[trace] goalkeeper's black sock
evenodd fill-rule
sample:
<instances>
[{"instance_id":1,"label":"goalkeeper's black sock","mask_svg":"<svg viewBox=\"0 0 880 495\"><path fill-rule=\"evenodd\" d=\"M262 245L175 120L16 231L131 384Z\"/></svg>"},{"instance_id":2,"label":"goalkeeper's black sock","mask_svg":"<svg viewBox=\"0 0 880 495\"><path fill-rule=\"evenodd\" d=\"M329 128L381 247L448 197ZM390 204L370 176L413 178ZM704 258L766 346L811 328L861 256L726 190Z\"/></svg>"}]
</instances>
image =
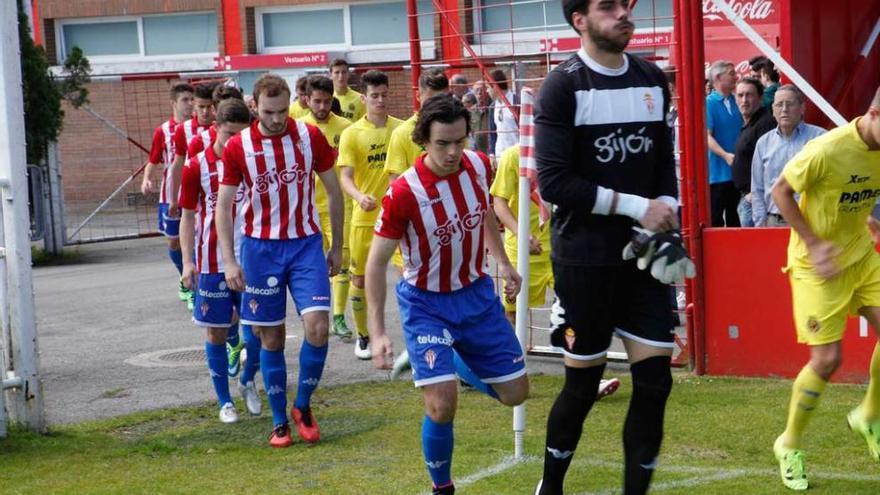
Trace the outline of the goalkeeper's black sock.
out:
<instances>
[{"instance_id":1,"label":"goalkeeper's black sock","mask_svg":"<svg viewBox=\"0 0 880 495\"><path fill-rule=\"evenodd\" d=\"M551 495L562 494L564 479L581 436L584 421L597 397L598 387L605 368L605 364L587 368L565 367L565 383L552 407L548 417L543 482L540 495Z\"/></svg>"},{"instance_id":2,"label":"goalkeeper's black sock","mask_svg":"<svg viewBox=\"0 0 880 495\"><path fill-rule=\"evenodd\" d=\"M663 436L664 415L667 399L671 391L672 381L669 356L656 356L631 364L631 371L633 382L633 391L623 433L625 461L624 495L641 495L647 492L655 467Z\"/></svg>"}]
</instances>

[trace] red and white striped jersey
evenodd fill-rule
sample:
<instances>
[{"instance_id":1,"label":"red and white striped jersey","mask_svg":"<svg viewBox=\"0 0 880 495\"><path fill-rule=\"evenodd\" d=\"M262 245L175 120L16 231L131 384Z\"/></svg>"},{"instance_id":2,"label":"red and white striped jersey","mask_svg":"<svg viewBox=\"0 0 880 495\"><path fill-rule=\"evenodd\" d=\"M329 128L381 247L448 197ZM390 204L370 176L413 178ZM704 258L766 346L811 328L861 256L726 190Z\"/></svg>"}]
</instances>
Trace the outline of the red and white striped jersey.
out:
<instances>
[{"instance_id":1,"label":"red and white striped jersey","mask_svg":"<svg viewBox=\"0 0 880 495\"><path fill-rule=\"evenodd\" d=\"M196 265L201 273L223 273L222 255L216 228L215 216L220 180L220 173L223 168L223 162L216 156L213 146L209 146L202 152L191 158L183 168L179 203L182 208L196 211L195 240ZM243 183L237 191L233 205L234 231L234 244L237 258L242 235L243 217L241 213L246 195Z\"/></svg>"},{"instance_id":2,"label":"red and white striped jersey","mask_svg":"<svg viewBox=\"0 0 880 495\"><path fill-rule=\"evenodd\" d=\"M149 162L155 164L163 164L163 169L159 202L162 203L167 203L170 196L170 181L168 177L170 166L174 158L174 143L173 139L175 131L179 125L173 117L162 124L155 129L151 146L149 157Z\"/></svg>"},{"instance_id":3,"label":"red and white striped jersey","mask_svg":"<svg viewBox=\"0 0 880 495\"><path fill-rule=\"evenodd\" d=\"M216 139L217 133L216 123L199 133L188 142L187 153L187 157L194 157L212 145Z\"/></svg>"},{"instance_id":4,"label":"red and white striped jersey","mask_svg":"<svg viewBox=\"0 0 880 495\"><path fill-rule=\"evenodd\" d=\"M248 190L245 208L244 234L250 237L262 239L292 239L305 237L320 232L320 223L314 199L315 182L314 173L322 173L332 169L336 154L318 128L292 119L288 119L286 132L275 136L264 136L260 133L258 120L228 141L223 154L224 167L221 182L225 185L238 186L243 180Z\"/></svg>"},{"instance_id":5,"label":"red and white striped jersey","mask_svg":"<svg viewBox=\"0 0 880 495\"><path fill-rule=\"evenodd\" d=\"M188 146L192 139L197 136L208 127L200 125L197 118L193 117L179 125L175 131L174 138L175 155L185 156L183 157L187 160L192 156L187 154Z\"/></svg>"},{"instance_id":6,"label":"red and white striped jersey","mask_svg":"<svg viewBox=\"0 0 880 495\"><path fill-rule=\"evenodd\" d=\"M490 211L489 188L491 171L487 156L465 149L459 171L444 177L437 176L424 164L425 154L418 158L413 166L394 181L383 199L381 212L375 228L375 234L400 241L400 247L404 260L404 280L421 289L436 292L449 292L466 287L484 275L486 261L483 226L485 215Z\"/></svg>"}]
</instances>

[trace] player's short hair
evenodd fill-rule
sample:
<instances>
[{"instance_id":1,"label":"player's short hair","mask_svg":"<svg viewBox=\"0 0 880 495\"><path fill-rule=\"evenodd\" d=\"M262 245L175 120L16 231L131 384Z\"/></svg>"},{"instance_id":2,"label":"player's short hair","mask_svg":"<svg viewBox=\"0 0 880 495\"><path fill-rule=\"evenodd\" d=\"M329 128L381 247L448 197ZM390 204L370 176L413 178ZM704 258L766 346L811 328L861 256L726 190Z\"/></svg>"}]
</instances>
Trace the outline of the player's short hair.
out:
<instances>
[{"instance_id":1,"label":"player's short hair","mask_svg":"<svg viewBox=\"0 0 880 495\"><path fill-rule=\"evenodd\" d=\"M209 100L213 100L213 93L217 83L200 83L195 86L194 94L195 98Z\"/></svg>"},{"instance_id":2,"label":"player's short hair","mask_svg":"<svg viewBox=\"0 0 880 495\"><path fill-rule=\"evenodd\" d=\"M771 82L776 83L780 82L780 77L779 73L775 69L775 67L769 59L760 69L761 74L765 75Z\"/></svg>"},{"instance_id":3,"label":"player's short hair","mask_svg":"<svg viewBox=\"0 0 880 495\"><path fill-rule=\"evenodd\" d=\"M572 16L574 12L579 12L583 14L586 14L591 0L562 0L562 7L564 17L571 27L577 32L573 24Z\"/></svg>"},{"instance_id":4,"label":"player's short hair","mask_svg":"<svg viewBox=\"0 0 880 495\"><path fill-rule=\"evenodd\" d=\"M801 90L792 84L786 84L779 87L776 92L777 93L784 91L792 92L795 98L799 104L804 104L805 100L804 96Z\"/></svg>"},{"instance_id":5,"label":"player's short hair","mask_svg":"<svg viewBox=\"0 0 880 495\"><path fill-rule=\"evenodd\" d=\"M212 100L216 108L216 106L222 101L233 98L236 99L243 100L243 96L241 90L238 88L233 86L217 85L212 94Z\"/></svg>"},{"instance_id":6,"label":"player's short hair","mask_svg":"<svg viewBox=\"0 0 880 495\"><path fill-rule=\"evenodd\" d=\"M308 82L308 76L301 76L297 81L295 86L298 93L302 92L303 93L307 92L306 91L307 86Z\"/></svg>"},{"instance_id":7,"label":"player's short hair","mask_svg":"<svg viewBox=\"0 0 880 495\"><path fill-rule=\"evenodd\" d=\"M443 91L449 89L449 80L441 68L432 68L423 71L419 78L418 82L419 88L426 89L430 89L436 91Z\"/></svg>"},{"instance_id":8,"label":"player's short hair","mask_svg":"<svg viewBox=\"0 0 880 495\"><path fill-rule=\"evenodd\" d=\"M446 124L451 124L463 118L466 124L466 131L469 135L471 131L470 120L470 113L462 102L449 93L434 96L428 99L422 106L411 137L416 144L427 145L430 140L430 127L433 122L438 122Z\"/></svg>"},{"instance_id":9,"label":"player's short hair","mask_svg":"<svg viewBox=\"0 0 880 495\"><path fill-rule=\"evenodd\" d=\"M728 68L734 66L733 62L729 60L717 60L710 65L708 72L708 78L710 82L714 83L717 78L722 74L726 72Z\"/></svg>"},{"instance_id":10,"label":"player's short hair","mask_svg":"<svg viewBox=\"0 0 880 495\"><path fill-rule=\"evenodd\" d=\"M343 58L336 58L331 60L328 67L331 71L334 67L343 66L347 68L349 67L349 63Z\"/></svg>"},{"instance_id":11,"label":"player's short hair","mask_svg":"<svg viewBox=\"0 0 880 495\"><path fill-rule=\"evenodd\" d=\"M291 94L291 92L287 82L281 77L276 74L270 73L263 74L255 83L253 90L253 96L255 103L258 103L260 97L264 95L268 97L276 97L281 95L286 92L289 99Z\"/></svg>"},{"instance_id":12,"label":"player's short hair","mask_svg":"<svg viewBox=\"0 0 880 495\"><path fill-rule=\"evenodd\" d=\"M328 77L321 75L313 75L308 78L306 88L306 92L310 97L313 91L322 91L332 95L334 91L332 80Z\"/></svg>"},{"instance_id":13,"label":"player's short hair","mask_svg":"<svg viewBox=\"0 0 880 495\"><path fill-rule=\"evenodd\" d=\"M384 85L389 87L389 79L386 73L378 70L369 70L361 76L361 81L365 89L370 86L376 87Z\"/></svg>"},{"instance_id":14,"label":"player's short hair","mask_svg":"<svg viewBox=\"0 0 880 495\"><path fill-rule=\"evenodd\" d=\"M878 110L880 110L880 88L879 86L876 92L871 103L871 107L873 107Z\"/></svg>"},{"instance_id":15,"label":"player's short hair","mask_svg":"<svg viewBox=\"0 0 880 495\"><path fill-rule=\"evenodd\" d=\"M181 94L186 92L193 93L194 91L193 86L188 83L181 82L173 85L170 90L169 93L171 100L176 101Z\"/></svg>"},{"instance_id":16,"label":"player's short hair","mask_svg":"<svg viewBox=\"0 0 880 495\"><path fill-rule=\"evenodd\" d=\"M765 89L762 83L757 79L750 77L742 77L736 84L748 84L753 86L757 92L757 94L760 98L763 94Z\"/></svg>"},{"instance_id":17,"label":"player's short hair","mask_svg":"<svg viewBox=\"0 0 880 495\"><path fill-rule=\"evenodd\" d=\"M499 69L494 69L490 74L491 79L496 83L501 90L506 91L509 89L508 83L508 76L503 70Z\"/></svg>"},{"instance_id":18,"label":"player's short hair","mask_svg":"<svg viewBox=\"0 0 880 495\"><path fill-rule=\"evenodd\" d=\"M242 99L232 98L221 101L217 107L215 114L216 123L219 125L226 123L250 124L251 120L251 115L249 109Z\"/></svg>"}]
</instances>

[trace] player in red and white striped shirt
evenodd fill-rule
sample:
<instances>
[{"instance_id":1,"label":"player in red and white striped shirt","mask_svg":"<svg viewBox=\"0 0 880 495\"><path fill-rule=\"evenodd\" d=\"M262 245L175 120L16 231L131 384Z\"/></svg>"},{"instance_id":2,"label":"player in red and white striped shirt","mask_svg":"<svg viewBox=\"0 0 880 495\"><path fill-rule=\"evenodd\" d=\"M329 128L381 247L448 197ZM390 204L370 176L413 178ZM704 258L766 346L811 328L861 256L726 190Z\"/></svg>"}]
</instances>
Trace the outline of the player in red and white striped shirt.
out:
<instances>
[{"instance_id":1,"label":"player in red and white striped shirt","mask_svg":"<svg viewBox=\"0 0 880 495\"><path fill-rule=\"evenodd\" d=\"M182 209L180 238L184 259L183 283L196 292L193 320L198 326L206 327L207 335L205 349L208 366L220 408L220 420L225 423L238 422L238 415L230 395L227 371L227 341L231 330L235 332L236 345L238 340L237 313L235 309L240 304L240 294L229 289L225 281L214 220L217 204L217 195L223 163L219 158L228 139L250 125L249 110L242 100L233 99L218 107L217 138L205 150L190 159L182 174L180 205ZM252 380L240 387L250 414L260 414L261 406ZM237 217L236 210L238 205L234 203L232 214ZM240 204L245 196L240 190ZM195 245L195 265L192 257Z\"/></svg>"},{"instance_id":2,"label":"player in red and white striped shirt","mask_svg":"<svg viewBox=\"0 0 880 495\"><path fill-rule=\"evenodd\" d=\"M169 202L171 195L170 167L174 158L174 149L173 136L179 122L186 120L192 114L193 100L193 89L191 85L184 83L178 83L171 87L170 94L173 117L155 129L148 161L144 173L141 189L142 195L147 196L156 189L152 178L155 168L162 166L162 178L159 192L158 219L158 231L168 238L169 255L180 276L182 272L182 256L178 238L179 228L179 220L168 216ZM189 301L189 291L180 283L179 288L179 295L182 300Z\"/></svg>"},{"instance_id":3,"label":"player in red and white striped shirt","mask_svg":"<svg viewBox=\"0 0 880 495\"><path fill-rule=\"evenodd\" d=\"M287 447L292 443L286 412L286 366L283 353L285 337L286 287L290 291L305 327L305 337L299 356L300 372L296 401L291 413L300 437L307 442L318 442L320 433L310 406L310 398L320 379L327 353L330 291L328 275L333 276L338 272L341 260L343 216L342 194L334 169L335 153L318 128L287 118L291 91L285 81L277 75L265 74L256 82L253 92L259 119L228 142L223 155L224 166L219 194L217 223L227 283L231 289L243 292L240 314L242 323L253 325L262 336L261 368L275 426L269 440L272 447ZM240 267L234 256L231 207L237 189L243 180L248 189ZM314 174L318 175L327 192L332 234L331 247L325 259L318 215L314 202Z\"/></svg>"},{"instance_id":4,"label":"player in red and white striped shirt","mask_svg":"<svg viewBox=\"0 0 880 495\"><path fill-rule=\"evenodd\" d=\"M217 123L215 117L215 122L192 138L187 145L187 157L192 158L202 152L214 142L217 136ZM216 111L222 101L232 98L238 99L243 101L243 96L240 90L235 87L223 85L217 85L213 91L212 96L213 107Z\"/></svg>"},{"instance_id":5,"label":"player in red and white striped shirt","mask_svg":"<svg viewBox=\"0 0 880 495\"><path fill-rule=\"evenodd\" d=\"M199 84L195 86L193 107L195 116L181 123L176 129L173 137L175 154L170 173L171 181L171 196L169 200L169 214L175 217L179 216L178 206L179 190L183 166L190 157L188 153L189 143L203 131L209 128L214 123L214 109L213 94L216 84Z\"/></svg>"},{"instance_id":6,"label":"player in red and white striped shirt","mask_svg":"<svg viewBox=\"0 0 880 495\"><path fill-rule=\"evenodd\" d=\"M470 124L470 115L461 102L448 94L430 98L421 109L413 134L414 141L424 146L426 151L412 167L394 181L384 199L367 263L366 283L374 364L381 368L390 368L392 355L392 345L386 333L384 315L387 264L398 244L404 257L404 278L396 286L406 347L412 362L415 386L422 388L426 411L422 429L425 460L432 479L434 494L454 494L450 468L453 446L452 423L457 405L457 380L461 378L483 392L510 406L521 404L527 396L528 386L522 350L495 292L492 280L484 272L487 246L497 263L500 275L506 282L505 297L514 298L522 281L506 256L489 200L490 166L484 154L465 150Z\"/></svg>"}]
</instances>

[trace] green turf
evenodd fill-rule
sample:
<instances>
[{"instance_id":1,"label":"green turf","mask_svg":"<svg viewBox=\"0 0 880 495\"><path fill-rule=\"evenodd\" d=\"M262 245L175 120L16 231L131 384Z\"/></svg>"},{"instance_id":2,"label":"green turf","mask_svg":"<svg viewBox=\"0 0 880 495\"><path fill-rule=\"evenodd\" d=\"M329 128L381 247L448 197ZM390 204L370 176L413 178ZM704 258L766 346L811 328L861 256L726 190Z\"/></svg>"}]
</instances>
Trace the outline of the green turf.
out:
<instances>
[{"instance_id":1,"label":"green turf","mask_svg":"<svg viewBox=\"0 0 880 495\"><path fill-rule=\"evenodd\" d=\"M265 441L270 425L269 414L234 425L220 425L213 405L142 413L114 419L56 428L44 436L13 430L9 439L0 440L0 493L143 494L169 493L422 494L429 485L420 450L421 400L410 383L402 381L320 389L314 408L322 429L322 442L315 447L298 443L286 450L271 450ZM678 373L667 415L666 438L652 493L695 494L763 494L787 493L778 481L770 444L782 428L790 385L789 381L698 378ZM531 494L540 475L546 414L562 381L559 377L534 377L527 409L526 460L495 475L476 480L466 478L501 462L512 453L511 411L474 392L463 392L456 424L456 447L453 472L461 494ZM880 494L880 466L870 459L863 441L847 429L844 414L860 400L864 387L831 385L810 427L805 446L814 488L809 493L848 494ZM623 375L621 391L596 405L586 424L584 435L567 480L567 494L620 493L621 429L630 393L629 379Z\"/></svg>"}]
</instances>

